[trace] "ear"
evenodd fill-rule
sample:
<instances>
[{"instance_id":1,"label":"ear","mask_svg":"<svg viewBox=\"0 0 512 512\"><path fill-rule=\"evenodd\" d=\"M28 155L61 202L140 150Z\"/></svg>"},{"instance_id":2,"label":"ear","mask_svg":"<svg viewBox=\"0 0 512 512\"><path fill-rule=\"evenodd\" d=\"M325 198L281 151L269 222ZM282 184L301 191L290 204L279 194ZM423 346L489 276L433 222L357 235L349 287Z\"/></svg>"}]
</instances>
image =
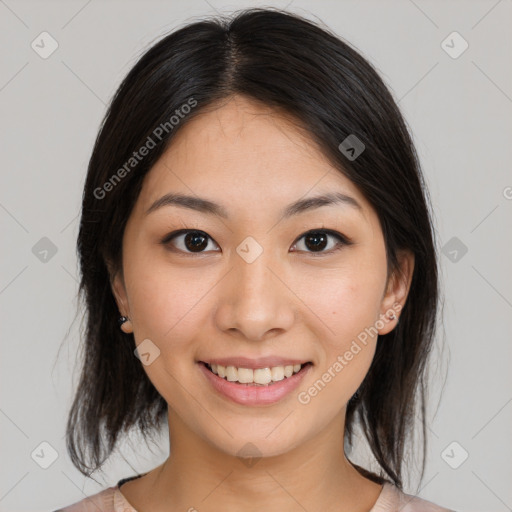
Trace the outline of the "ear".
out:
<instances>
[{"instance_id":1,"label":"ear","mask_svg":"<svg viewBox=\"0 0 512 512\"><path fill-rule=\"evenodd\" d=\"M120 269L115 268L111 263L107 261L106 264L108 269L110 280L111 289L115 299L119 311L121 315L129 317L130 313L128 303L126 290L122 268Z\"/></svg>"},{"instance_id":2,"label":"ear","mask_svg":"<svg viewBox=\"0 0 512 512\"><path fill-rule=\"evenodd\" d=\"M123 277L121 273L122 272L118 272L111 281L111 288L121 315L129 317L130 313L128 305L126 290Z\"/></svg>"},{"instance_id":3,"label":"ear","mask_svg":"<svg viewBox=\"0 0 512 512\"><path fill-rule=\"evenodd\" d=\"M403 308L406 302L412 279L415 261L414 254L408 250L402 250L397 252L397 256L399 268L393 272L389 278L384 295L382 299L380 313L380 318L385 326L378 330L380 336L389 333L398 323L400 312Z\"/></svg>"}]
</instances>

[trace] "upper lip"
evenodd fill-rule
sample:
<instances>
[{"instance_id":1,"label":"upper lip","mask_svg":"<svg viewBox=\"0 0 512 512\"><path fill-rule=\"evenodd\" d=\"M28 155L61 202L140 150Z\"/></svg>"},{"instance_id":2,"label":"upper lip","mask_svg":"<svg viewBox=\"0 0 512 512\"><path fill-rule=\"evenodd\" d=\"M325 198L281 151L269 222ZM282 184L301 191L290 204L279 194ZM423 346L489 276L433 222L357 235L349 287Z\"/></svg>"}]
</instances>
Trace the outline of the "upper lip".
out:
<instances>
[{"instance_id":1,"label":"upper lip","mask_svg":"<svg viewBox=\"0 0 512 512\"><path fill-rule=\"evenodd\" d=\"M214 358L202 360L202 362L210 364L217 364L225 367L230 366L238 367L240 368L255 369L271 367L292 365L301 364L305 364L311 361L303 359L295 359L277 356L270 356L255 358L249 358L241 356L235 356L237 357L218 358Z\"/></svg>"}]
</instances>

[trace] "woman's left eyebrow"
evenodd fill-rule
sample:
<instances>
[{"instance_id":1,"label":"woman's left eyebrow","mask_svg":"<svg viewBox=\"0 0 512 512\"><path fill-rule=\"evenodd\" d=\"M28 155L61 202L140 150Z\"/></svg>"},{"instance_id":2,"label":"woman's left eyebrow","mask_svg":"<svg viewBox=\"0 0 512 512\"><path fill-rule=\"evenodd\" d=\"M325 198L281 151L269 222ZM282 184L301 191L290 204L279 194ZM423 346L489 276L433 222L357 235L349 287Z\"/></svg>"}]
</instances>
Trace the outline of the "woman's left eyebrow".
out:
<instances>
[{"instance_id":1,"label":"woman's left eyebrow","mask_svg":"<svg viewBox=\"0 0 512 512\"><path fill-rule=\"evenodd\" d=\"M228 220L229 216L226 209L221 205L208 199L199 197L175 193L168 193L158 199L146 210L145 215L148 215L152 212L166 206L173 206L190 209L204 213L221 217ZM340 204L347 205L362 211L362 206L355 198L339 192L330 192L317 196L298 200L284 208L280 218L280 221L307 211L321 207Z\"/></svg>"}]
</instances>

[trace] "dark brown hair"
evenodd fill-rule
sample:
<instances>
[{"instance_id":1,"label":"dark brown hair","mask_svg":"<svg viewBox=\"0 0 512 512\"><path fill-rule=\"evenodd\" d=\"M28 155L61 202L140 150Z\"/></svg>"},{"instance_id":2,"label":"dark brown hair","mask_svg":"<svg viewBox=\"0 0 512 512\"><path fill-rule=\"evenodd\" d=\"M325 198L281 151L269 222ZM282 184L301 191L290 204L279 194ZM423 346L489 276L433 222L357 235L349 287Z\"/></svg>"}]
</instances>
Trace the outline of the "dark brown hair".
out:
<instances>
[{"instance_id":1,"label":"dark brown hair","mask_svg":"<svg viewBox=\"0 0 512 512\"><path fill-rule=\"evenodd\" d=\"M388 273L398 270L397 251L404 248L414 253L415 265L408 299L395 329L379 338L373 362L361 386L347 405L345 440L351 446L355 426L359 425L380 467L379 475L356 466L363 474L378 482L388 479L402 489L404 456L418 413L421 419L423 443L422 476L424 471L426 444L425 405L427 362L435 334L438 309L438 273L432 216L428 195L413 142L400 111L376 70L358 51L325 28L293 14L275 9L248 9L228 18L220 17L193 22L165 36L142 55L121 84L111 102L94 145L87 172L77 244L81 274L79 294L86 307L86 327L83 334L82 371L67 423L67 447L73 463L85 476L99 469L112 453L121 435L136 426L146 439L163 426L167 418L167 403L154 387L133 352L135 346L133 334L124 334L118 327L119 312L111 288L111 277L122 268L122 239L126 223L140 192L145 176L187 122L204 109L237 93L291 114L307 131L331 162L358 187L378 214L386 245ZM348 135L355 135L366 147L355 160L338 148ZM146 144L150 137L155 145L142 160L131 163L132 153Z\"/></svg>"}]
</instances>

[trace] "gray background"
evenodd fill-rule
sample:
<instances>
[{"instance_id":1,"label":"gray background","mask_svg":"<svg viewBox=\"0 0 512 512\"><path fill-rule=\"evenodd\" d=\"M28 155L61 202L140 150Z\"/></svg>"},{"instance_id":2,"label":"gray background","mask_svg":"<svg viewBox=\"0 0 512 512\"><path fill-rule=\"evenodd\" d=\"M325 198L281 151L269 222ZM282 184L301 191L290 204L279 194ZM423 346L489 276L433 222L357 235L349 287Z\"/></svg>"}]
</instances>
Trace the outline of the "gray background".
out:
<instances>
[{"instance_id":1,"label":"gray background","mask_svg":"<svg viewBox=\"0 0 512 512\"><path fill-rule=\"evenodd\" d=\"M163 433L161 450L147 451L135 435L106 466L107 482L98 484L83 477L72 466L65 450L65 424L77 375L74 364L78 341L79 318L73 323L76 305L77 269L75 250L81 195L89 155L108 101L141 52L168 31L196 17L256 5L284 7L310 18L318 18L361 50L383 75L411 126L429 186L436 215L445 297L444 322L438 337L429 426L430 440L426 476L420 488L409 486L411 492L459 511L512 511L512 447L510 441L512 418L511 354L512 308L512 191L511 154L512 116L511 29L512 1L294 1L268 3L205 1L174 2L99 1L39 2L0 0L1 77L0 88L2 163L0 191L0 219L3 243L0 288L2 358L0 409L1 448L0 511L46 511L67 505L137 472L148 470L163 461L168 450L167 433ZM46 30L58 43L58 49L45 60L30 46ZM41 442L49 443L59 456L46 470L40 466L51 462L51 450ZM457 36L446 39L455 30L470 46L459 56L464 41ZM444 390L442 385L445 368L449 370Z\"/></svg>"}]
</instances>

